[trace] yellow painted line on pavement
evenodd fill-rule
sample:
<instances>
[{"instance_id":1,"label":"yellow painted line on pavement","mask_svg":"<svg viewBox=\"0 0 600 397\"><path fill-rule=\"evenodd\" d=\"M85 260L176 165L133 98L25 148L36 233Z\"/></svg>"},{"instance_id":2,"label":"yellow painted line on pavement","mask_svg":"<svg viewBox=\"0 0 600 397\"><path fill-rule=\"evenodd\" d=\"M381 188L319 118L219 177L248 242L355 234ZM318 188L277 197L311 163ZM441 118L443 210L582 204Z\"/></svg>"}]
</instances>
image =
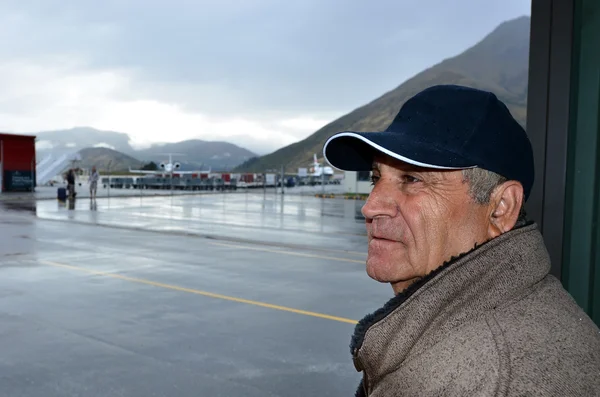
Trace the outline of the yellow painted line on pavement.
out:
<instances>
[{"instance_id":1,"label":"yellow painted line on pavement","mask_svg":"<svg viewBox=\"0 0 600 397\"><path fill-rule=\"evenodd\" d=\"M193 289L136 278L121 275L113 273L103 272L77 266L60 263L52 261L40 260L39 263L45 264L51 266L69 269L77 271L136 283L149 285L161 288L183 292L242 303L257 306L299 314L352 324L357 324L356 320L314 312L302 310L240 298Z\"/></svg>"},{"instance_id":2,"label":"yellow painted line on pavement","mask_svg":"<svg viewBox=\"0 0 600 397\"><path fill-rule=\"evenodd\" d=\"M257 247L253 247L244 245L229 244L225 243L210 242L209 244L220 246L242 249L274 253L283 254L293 256L307 257L337 261L365 264L365 260L358 260L347 258L335 257L310 254L280 250Z\"/></svg>"}]
</instances>

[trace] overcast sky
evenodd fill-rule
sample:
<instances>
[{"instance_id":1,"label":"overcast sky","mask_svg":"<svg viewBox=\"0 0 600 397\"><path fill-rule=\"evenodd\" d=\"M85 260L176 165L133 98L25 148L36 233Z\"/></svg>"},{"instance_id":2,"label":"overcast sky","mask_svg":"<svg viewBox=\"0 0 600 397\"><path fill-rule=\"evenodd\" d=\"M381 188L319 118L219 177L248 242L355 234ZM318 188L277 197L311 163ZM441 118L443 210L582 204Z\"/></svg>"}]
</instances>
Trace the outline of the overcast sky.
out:
<instances>
[{"instance_id":1,"label":"overcast sky","mask_svg":"<svg viewBox=\"0 0 600 397\"><path fill-rule=\"evenodd\" d=\"M31 132L85 126L129 133L134 145L141 147L152 142L171 142L191 138L227 140L260 152L267 152L305 138L325 124L388 91L420 71L473 45L503 21L530 14L530 0L291 0L128 0L1 0L0 6L0 131Z\"/></svg>"}]
</instances>

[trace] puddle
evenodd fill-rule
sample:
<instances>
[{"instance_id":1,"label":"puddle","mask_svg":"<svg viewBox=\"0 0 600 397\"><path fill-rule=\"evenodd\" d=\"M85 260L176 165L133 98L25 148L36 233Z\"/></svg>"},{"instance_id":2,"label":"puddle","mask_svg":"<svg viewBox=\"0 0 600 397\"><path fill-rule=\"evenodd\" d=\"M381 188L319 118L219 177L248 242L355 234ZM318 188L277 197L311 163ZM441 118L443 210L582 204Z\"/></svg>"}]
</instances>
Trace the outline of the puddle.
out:
<instances>
[{"instance_id":1,"label":"puddle","mask_svg":"<svg viewBox=\"0 0 600 397\"><path fill-rule=\"evenodd\" d=\"M37 215L37 203L34 201L24 201L18 200L20 201L0 201L0 210L5 211L22 212L26 212L33 215Z\"/></svg>"}]
</instances>

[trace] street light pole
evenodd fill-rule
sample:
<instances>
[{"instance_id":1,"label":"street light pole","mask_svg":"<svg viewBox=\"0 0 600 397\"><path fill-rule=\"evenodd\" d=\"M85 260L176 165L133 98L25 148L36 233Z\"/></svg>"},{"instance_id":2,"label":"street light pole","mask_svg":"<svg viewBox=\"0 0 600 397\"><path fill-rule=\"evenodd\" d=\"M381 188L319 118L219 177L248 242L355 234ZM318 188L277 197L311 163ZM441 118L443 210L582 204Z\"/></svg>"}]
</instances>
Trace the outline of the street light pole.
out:
<instances>
[{"instance_id":1,"label":"street light pole","mask_svg":"<svg viewBox=\"0 0 600 397\"><path fill-rule=\"evenodd\" d=\"M281 168L281 193L283 196L284 192L284 165L282 165Z\"/></svg>"},{"instance_id":2,"label":"street light pole","mask_svg":"<svg viewBox=\"0 0 600 397\"><path fill-rule=\"evenodd\" d=\"M110 197L111 178L110 173L110 169L112 161L113 160L109 160L107 167L108 185L107 183L108 189L108 197Z\"/></svg>"}]
</instances>

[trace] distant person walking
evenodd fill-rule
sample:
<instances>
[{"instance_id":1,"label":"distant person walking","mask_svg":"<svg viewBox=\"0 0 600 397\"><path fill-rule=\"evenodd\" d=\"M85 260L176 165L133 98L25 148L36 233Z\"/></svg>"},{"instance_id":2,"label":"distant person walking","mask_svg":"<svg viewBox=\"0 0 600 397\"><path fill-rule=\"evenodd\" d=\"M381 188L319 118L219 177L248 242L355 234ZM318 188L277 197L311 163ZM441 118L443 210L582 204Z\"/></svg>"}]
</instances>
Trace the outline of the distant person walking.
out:
<instances>
[{"instance_id":1,"label":"distant person walking","mask_svg":"<svg viewBox=\"0 0 600 397\"><path fill-rule=\"evenodd\" d=\"M75 173L73 169L70 169L67 174L67 186L68 194L69 198L74 198L76 194L75 191Z\"/></svg>"},{"instance_id":2,"label":"distant person walking","mask_svg":"<svg viewBox=\"0 0 600 397\"><path fill-rule=\"evenodd\" d=\"M99 174L95 166L93 166L92 169L89 179L90 199L94 199L96 198L97 188L99 178Z\"/></svg>"}]
</instances>

